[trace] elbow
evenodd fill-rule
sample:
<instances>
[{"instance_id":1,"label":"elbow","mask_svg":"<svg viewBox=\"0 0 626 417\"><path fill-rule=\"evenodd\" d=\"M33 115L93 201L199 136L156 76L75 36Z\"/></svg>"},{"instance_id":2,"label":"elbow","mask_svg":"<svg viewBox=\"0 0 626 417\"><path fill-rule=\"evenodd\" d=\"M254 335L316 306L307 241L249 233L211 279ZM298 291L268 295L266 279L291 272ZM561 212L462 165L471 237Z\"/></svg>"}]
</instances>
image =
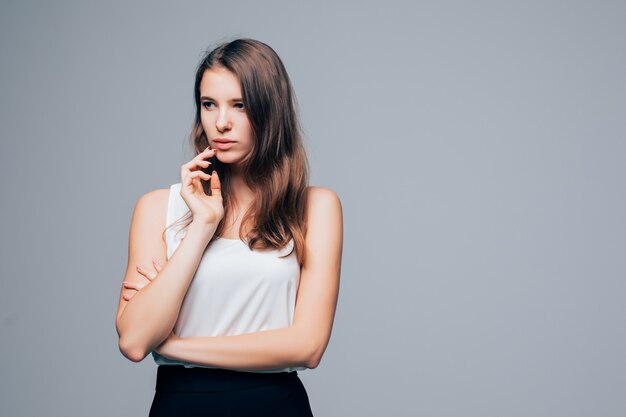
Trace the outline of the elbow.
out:
<instances>
[{"instance_id":1,"label":"elbow","mask_svg":"<svg viewBox=\"0 0 626 417\"><path fill-rule=\"evenodd\" d=\"M319 365L321 358L312 356L306 361L305 366L306 368L311 369L315 369Z\"/></svg>"},{"instance_id":2,"label":"elbow","mask_svg":"<svg viewBox=\"0 0 626 417\"><path fill-rule=\"evenodd\" d=\"M143 359L138 351L129 345L127 338L123 334L120 317L119 315L116 319L115 326L118 337L118 348L121 354L128 359L134 362L139 362Z\"/></svg>"},{"instance_id":3,"label":"elbow","mask_svg":"<svg viewBox=\"0 0 626 417\"><path fill-rule=\"evenodd\" d=\"M122 329L121 322L120 324L119 318L116 322L116 328L118 335L118 347L122 355L133 362L140 362L149 354L143 346L139 346L136 341L130 340L129 339L128 329Z\"/></svg>"},{"instance_id":4,"label":"elbow","mask_svg":"<svg viewBox=\"0 0 626 417\"><path fill-rule=\"evenodd\" d=\"M324 333L314 332L310 331L310 327L308 328L298 326L297 334L299 358L298 364L309 369L314 369L318 367L320 363L329 341L329 335Z\"/></svg>"},{"instance_id":5,"label":"elbow","mask_svg":"<svg viewBox=\"0 0 626 417\"><path fill-rule=\"evenodd\" d=\"M143 349L135 347L127 342L124 338L120 337L118 347L123 356L135 363L141 362L147 355L147 354Z\"/></svg>"},{"instance_id":6,"label":"elbow","mask_svg":"<svg viewBox=\"0 0 626 417\"><path fill-rule=\"evenodd\" d=\"M314 347L308 350L307 355L304 362L306 368L313 369L317 368L319 365L325 349L325 345L314 345Z\"/></svg>"}]
</instances>

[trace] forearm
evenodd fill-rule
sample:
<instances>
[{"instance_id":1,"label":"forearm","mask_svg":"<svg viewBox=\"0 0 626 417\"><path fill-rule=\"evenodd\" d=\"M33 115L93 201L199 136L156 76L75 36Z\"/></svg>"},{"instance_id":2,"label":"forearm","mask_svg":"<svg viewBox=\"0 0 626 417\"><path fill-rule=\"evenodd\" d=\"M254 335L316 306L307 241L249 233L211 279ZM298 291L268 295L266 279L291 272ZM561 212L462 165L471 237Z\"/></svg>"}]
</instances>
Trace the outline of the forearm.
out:
<instances>
[{"instance_id":1,"label":"forearm","mask_svg":"<svg viewBox=\"0 0 626 417\"><path fill-rule=\"evenodd\" d=\"M137 360L141 360L170 334L178 317L181 305L201 259L206 246L214 231L210 228L191 223L188 228L185 236L176 250L154 280L131 298L119 319L118 330L120 337L120 347L127 357Z\"/></svg>"},{"instance_id":2,"label":"forearm","mask_svg":"<svg viewBox=\"0 0 626 417\"><path fill-rule=\"evenodd\" d=\"M232 336L200 337L180 338L170 343L166 343L158 352L167 357L178 360L227 369L240 370L265 370L292 367L311 367L311 351L310 344L301 332L300 333L294 326Z\"/></svg>"}]
</instances>

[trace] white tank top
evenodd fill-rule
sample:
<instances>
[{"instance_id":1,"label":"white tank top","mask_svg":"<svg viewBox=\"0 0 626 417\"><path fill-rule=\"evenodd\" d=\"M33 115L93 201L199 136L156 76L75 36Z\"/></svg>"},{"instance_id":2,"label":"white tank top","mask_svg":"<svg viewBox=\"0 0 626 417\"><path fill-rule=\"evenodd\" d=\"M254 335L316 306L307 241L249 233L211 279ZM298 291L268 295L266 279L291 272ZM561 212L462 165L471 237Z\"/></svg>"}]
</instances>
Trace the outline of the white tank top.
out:
<instances>
[{"instance_id":1,"label":"white tank top","mask_svg":"<svg viewBox=\"0 0 626 417\"><path fill-rule=\"evenodd\" d=\"M217 238L207 246L183 301L174 331L179 337L228 336L286 327L292 324L300 275L300 270L295 251L284 259L277 256L288 254L294 243L292 239L284 249L250 250L246 243L238 239ZM170 225L188 212L189 208L180 195L181 184L177 183L170 186L167 212L166 225ZM172 256L187 231L179 224L166 231L167 260ZM157 365L183 365L188 368L193 367L217 368L209 366L173 360L152 351L152 355ZM265 370L245 370L251 372L288 372L307 369L306 366Z\"/></svg>"}]
</instances>

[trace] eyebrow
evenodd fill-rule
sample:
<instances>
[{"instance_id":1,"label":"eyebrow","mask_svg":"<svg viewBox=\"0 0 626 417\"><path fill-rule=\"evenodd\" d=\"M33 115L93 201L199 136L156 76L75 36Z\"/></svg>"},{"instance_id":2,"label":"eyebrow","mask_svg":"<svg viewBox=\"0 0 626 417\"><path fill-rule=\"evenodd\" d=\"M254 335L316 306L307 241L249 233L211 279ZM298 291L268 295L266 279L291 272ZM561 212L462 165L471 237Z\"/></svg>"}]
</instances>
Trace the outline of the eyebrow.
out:
<instances>
[{"instance_id":1,"label":"eyebrow","mask_svg":"<svg viewBox=\"0 0 626 417\"><path fill-rule=\"evenodd\" d=\"M209 100L216 101L216 100L208 96L201 96L201 99L205 99ZM230 102L243 101L242 98L237 98L229 100Z\"/></svg>"}]
</instances>

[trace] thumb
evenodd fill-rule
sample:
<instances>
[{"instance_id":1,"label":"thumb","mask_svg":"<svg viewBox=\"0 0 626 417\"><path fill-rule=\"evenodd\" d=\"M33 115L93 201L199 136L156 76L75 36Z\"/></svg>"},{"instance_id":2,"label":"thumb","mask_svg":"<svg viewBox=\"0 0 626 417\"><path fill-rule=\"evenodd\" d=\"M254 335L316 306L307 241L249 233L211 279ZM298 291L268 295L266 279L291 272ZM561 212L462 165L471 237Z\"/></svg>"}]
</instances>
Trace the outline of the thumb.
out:
<instances>
[{"instance_id":1,"label":"thumb","mask_svg":"<svg viewBox=\"0 0 626 417\"><path fill-rule=\"evenodd\" d=\"M212 173L210 181L211 196L218 196L222 199L221 190L221 184L216 170L213 170Z\"/></svg>"}]
</instances>

